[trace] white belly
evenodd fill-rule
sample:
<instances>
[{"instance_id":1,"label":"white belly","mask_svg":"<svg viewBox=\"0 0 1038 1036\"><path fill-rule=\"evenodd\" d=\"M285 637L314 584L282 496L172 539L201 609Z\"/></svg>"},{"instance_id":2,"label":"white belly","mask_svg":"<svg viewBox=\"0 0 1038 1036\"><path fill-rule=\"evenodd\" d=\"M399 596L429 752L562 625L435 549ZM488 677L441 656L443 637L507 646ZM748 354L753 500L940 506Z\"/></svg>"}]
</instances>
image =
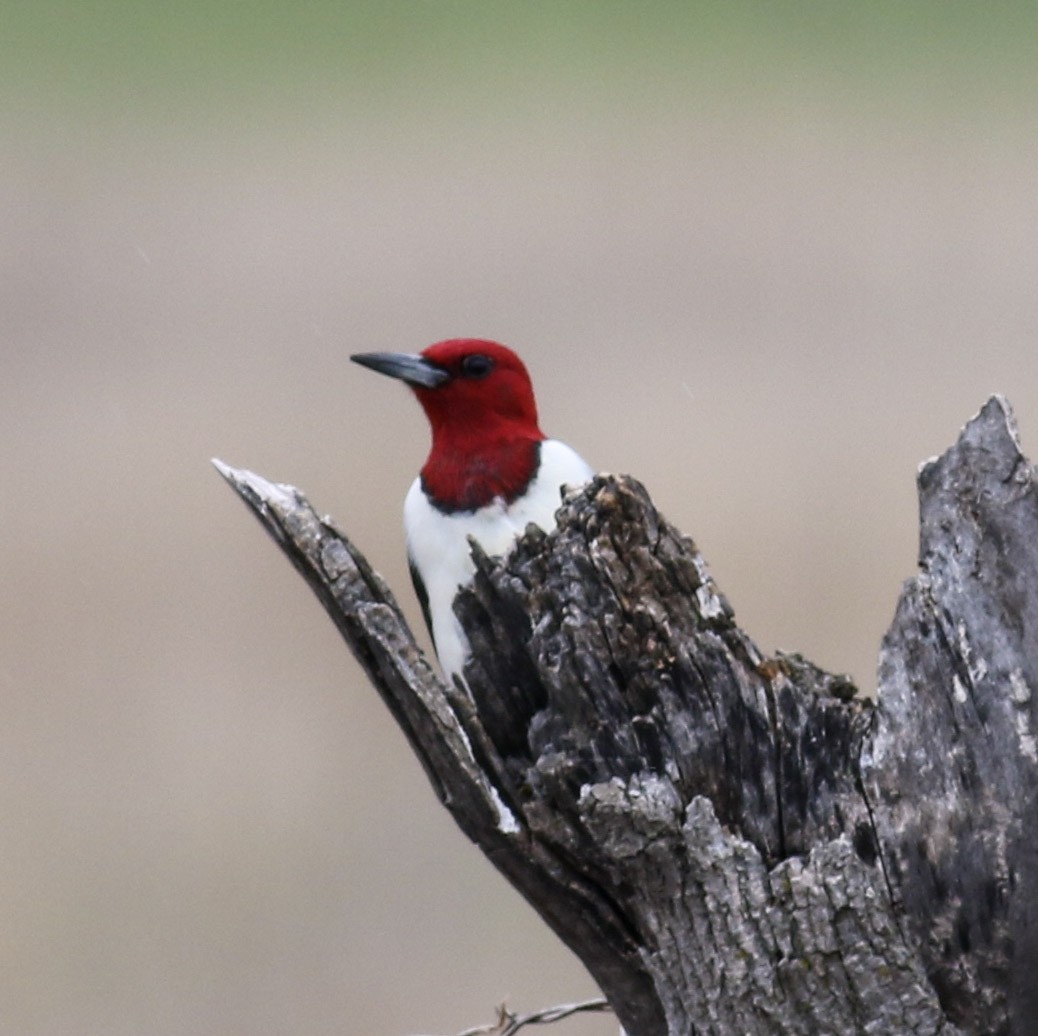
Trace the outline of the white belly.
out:
<instances>
[{"instance_id":1,"label":"white belly","mask_svg":"<svg viewBox=\"0 0 1038 1036\"><path fill-rule=\"evenodd\" d=\"M420 478L414 481L405 499L404 522L409 558L423 581L427 595L432 634L440 664L448 680L456 673L461 674L469 650L467 642L453 611L453 604L458 588L471 580L474 570L468 539L471 535L490 556L504 555L531 522L548 532L555 527L555 514L561 503L561 486L580 486L595 474L586 462L568 446L556 440L545 440L541 445L539 470L527 492L507 506L500 498L474 512L445 514L432 506L421 489Z\"/></svg>"}]
</instances>

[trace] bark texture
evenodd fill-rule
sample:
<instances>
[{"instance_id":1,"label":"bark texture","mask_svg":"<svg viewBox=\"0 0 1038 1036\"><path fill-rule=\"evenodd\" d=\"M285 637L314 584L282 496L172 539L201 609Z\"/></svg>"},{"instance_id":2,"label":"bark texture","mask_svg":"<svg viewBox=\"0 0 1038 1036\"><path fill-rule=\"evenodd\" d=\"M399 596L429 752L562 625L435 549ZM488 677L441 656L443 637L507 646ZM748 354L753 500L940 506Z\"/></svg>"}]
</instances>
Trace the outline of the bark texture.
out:
<instances>
[{"instance_id":1,"label":"bark texture","mask_svg":"<svg viewBox=\"0 0 1038 1036\"><path fill-rule=\"evenodd\" d=\"M643 488L631 478L601 476L564 501L554 534L530 530L505 560L477 556L477 578L456 604L473 648L465 689L445 686L417 646L388 588L331 520L319 518L297 490L218 465L316 592L407 735L439 796L460 825L589 968L631 1036L782 1034L1026 1034L1037 1031L1034 974L1038 889L1038 727L1032 690L1038 687L1038 500L1034 471L1020 453L1008 404L996 396L965 428L957 444L919 473L922 525L919 574L907 583L882 649L877 704L858 698L851 684L795 655L764 656L739 627L694 544L662 519Z\"/></svg>"}]
</instances>

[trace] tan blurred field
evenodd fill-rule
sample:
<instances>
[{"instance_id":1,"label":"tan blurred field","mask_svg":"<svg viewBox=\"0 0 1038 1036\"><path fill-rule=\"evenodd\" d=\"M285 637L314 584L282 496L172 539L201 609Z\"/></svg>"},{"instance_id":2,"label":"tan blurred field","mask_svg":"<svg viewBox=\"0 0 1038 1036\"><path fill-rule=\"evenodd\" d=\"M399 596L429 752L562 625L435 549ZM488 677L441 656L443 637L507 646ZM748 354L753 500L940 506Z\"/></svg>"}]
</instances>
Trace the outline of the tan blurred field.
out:
<instances>
[{"instance_id":1,"label":"tan blurred field","mask_svg":"<svg viewBox=\"0 0 1038 1036\"><path fill-rule=\"evenodd\" d=\"M743 623L764 649L797 650L871 688L879 641L915 559L915 467L948 444L992 390L1009 394L1029 453L1038 454L1038 119L1033 103L1034 67L1011 26L983 45L933 11L934 28L835 41L815 26L774 39L774 25L704 13L705 44L691 15L651 33L582 14L482 17L477 35L456 36L463 14L424 11L422 32L361 19L381 58L349 36L348 13L279 48L277 25L220 73L219 49L202 28L150 35L135 64L121 5L107 4L82 40L75 26L10 40L0 132L0 474L3 483L0 612L0 1032L22 1036L451 1033L489 1019L501 999L523 1011L595 993L583 969L450 823L388 715L309 593L209 466L210 455L301 486L355 538L419 620L402 559L400 501L427 448L422 415L403 390L347 363L352 350L411 349L460 333L498 337L522 353L536 380L544 426L602 467L642 478L667 516L699 542ZM334 32L363 66L334 77ZM616 1032L601 1019L556 1028L578 1036ZM221 4L214 33L252 29Z\"/></svg>"}]
</instances>

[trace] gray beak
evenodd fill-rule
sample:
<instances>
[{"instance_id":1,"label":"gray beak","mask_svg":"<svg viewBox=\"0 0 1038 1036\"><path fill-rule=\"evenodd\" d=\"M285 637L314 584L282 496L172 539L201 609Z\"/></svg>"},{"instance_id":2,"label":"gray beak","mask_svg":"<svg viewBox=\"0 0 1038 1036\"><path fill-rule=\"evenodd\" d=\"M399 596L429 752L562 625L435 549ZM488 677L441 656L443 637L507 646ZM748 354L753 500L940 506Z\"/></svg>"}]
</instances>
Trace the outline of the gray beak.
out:
<instances>
[{"instance_id":1,"label":"gray beak","mask_svg":"<svg viewBox=\"0 0 1038 1036\"><path fill-rule=\"evenodd\" d=\"M417 354L382 352L353 354L350 359L354 362L380 373L402 380L408 384L429 388L436 388L451 378L448 372Z\"/></svg>"}]
</instances>

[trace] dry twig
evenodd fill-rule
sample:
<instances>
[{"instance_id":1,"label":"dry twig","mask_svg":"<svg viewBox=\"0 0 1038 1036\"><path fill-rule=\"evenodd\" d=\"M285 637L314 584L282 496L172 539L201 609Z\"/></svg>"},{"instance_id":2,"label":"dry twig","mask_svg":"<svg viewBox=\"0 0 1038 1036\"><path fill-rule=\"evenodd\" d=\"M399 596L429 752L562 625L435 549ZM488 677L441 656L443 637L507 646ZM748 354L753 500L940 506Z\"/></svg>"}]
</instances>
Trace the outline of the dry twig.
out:
<instances>
[{"instance_id":1,"label":"dry twig","mask_svg":"<svg viewBox=\"0 0 1038 1036\"><path fill-rule=\"evenodd\" d=\"M555 1006L521 1016L513 1014L504 1003L497 1007L498 1017L497 1022L464 1030L457 1036L513 1036L527 1025L550 1024L579 1013L611 1013L612 1009L604 998L595 998L581 1002Z\"/></svg>"}]
</instances>

